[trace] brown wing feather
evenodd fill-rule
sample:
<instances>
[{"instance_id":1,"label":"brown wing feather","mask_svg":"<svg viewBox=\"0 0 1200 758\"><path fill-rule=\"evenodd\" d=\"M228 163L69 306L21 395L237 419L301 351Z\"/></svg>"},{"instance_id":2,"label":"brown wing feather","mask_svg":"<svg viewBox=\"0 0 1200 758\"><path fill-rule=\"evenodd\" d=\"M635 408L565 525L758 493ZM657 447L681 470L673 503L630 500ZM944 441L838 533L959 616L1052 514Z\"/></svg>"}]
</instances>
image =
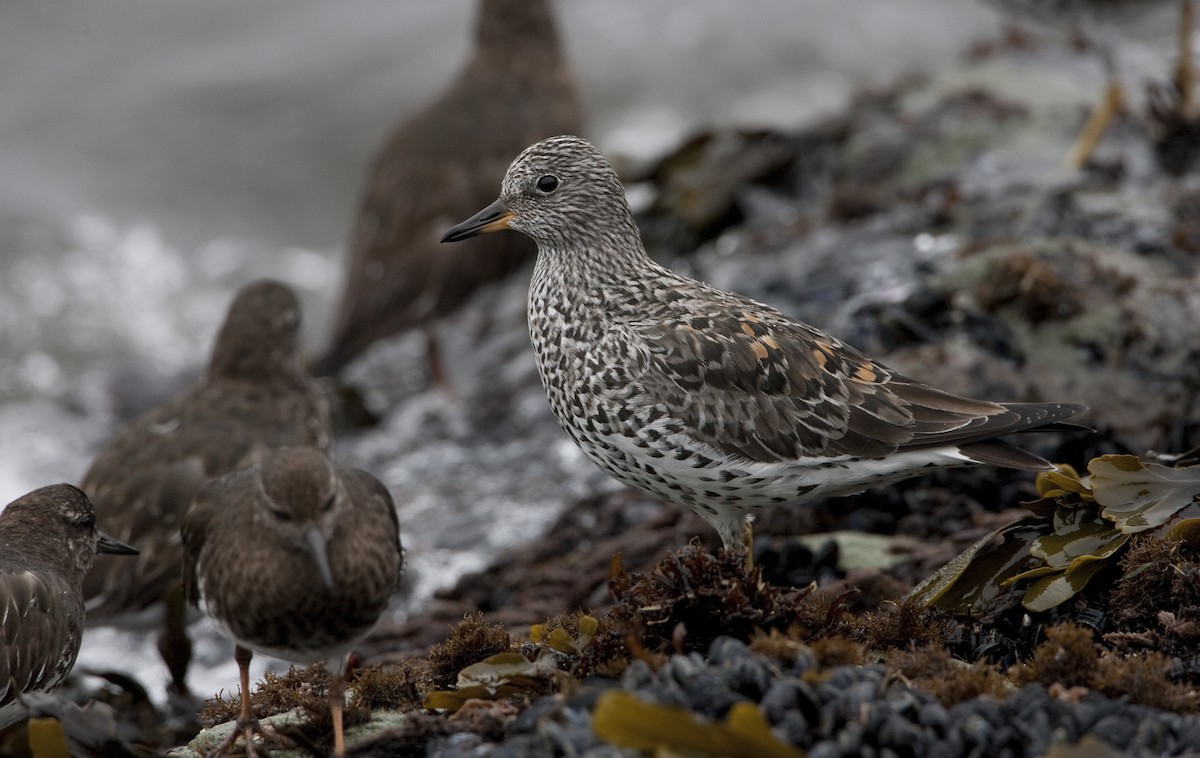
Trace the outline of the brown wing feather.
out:
<instances>
[{"instance_id":1,"label":"brown wing feather","mask_svg":"<svg viewBox=\"0 0 1200 758\"><path fill-rule=\"evenodd\" d=\"M403 548L401 543L399 518L392 495L386 486L368 472L358 469L338 467L339 473L350 492L353 500L362 510L371 512L379 518L379 523L385 523L389 534L395 534L395 541L386 548L388 552L394 551L395 555L399 557L395 565L395 573L392 591L398 586L403 572ZM376 548L382 550L382 545Z\"/></svg>"},{"instance_id":2,"label":"brown wing feather","mask_svg":"<svg viewBox=\"0 0 1200 758\"><path fill-rule=\"evenodd\" d=\"M685 423L693 435L721 451L761 462L778 462L804 457L880 457L911 449L969 444L1067 418L1082 409L1078 406L1040 404L1006 405L957 396L929 387L894 372L835 339L760 304L733 296L728 309L719 314L638 326L632 331L645 347L646 360L640 379L647 393ZM1040 460L1030 454L1002 456L999 446L980 447L977 453L986 460L988 450L1005 464L1027 467Z\"/></svg>"},{"instance_id":3,"label":"brown wing feather","mask_svg":"<svg viewBox=\"0 0 1200 758\"><path fill-rule=\"evenodd\" d=\"M180 528L182 579L185 596L191 604L198 605L201 597L197 571L197 566L205 544L205 536L212 530L211 523L217 519L247 519L247 509L240 507L235 498L250 489L248 482L258 475L259 467L251 465L209 481L198 491L183 515Z\"/></svg>"},{"instance_id":4,"label":"brown wing feather","mask_svg":"<svg viewBox=\"0 0 1200 758\"><path fill-rule=\"evenodd\" d=\"M77 651L82 623L72 624L67 622L68 613L74 612L76 620L81 618L82 607L67 607L77 595L66 580L51 574L42 575L27 571L11 571L0 575L0 636L3 642L3 652L0 656L0 706L10 702L21 692L52 687L64 677L74 662L74 654L64 659L64 652Z\"/></svg>"}]
</instances>

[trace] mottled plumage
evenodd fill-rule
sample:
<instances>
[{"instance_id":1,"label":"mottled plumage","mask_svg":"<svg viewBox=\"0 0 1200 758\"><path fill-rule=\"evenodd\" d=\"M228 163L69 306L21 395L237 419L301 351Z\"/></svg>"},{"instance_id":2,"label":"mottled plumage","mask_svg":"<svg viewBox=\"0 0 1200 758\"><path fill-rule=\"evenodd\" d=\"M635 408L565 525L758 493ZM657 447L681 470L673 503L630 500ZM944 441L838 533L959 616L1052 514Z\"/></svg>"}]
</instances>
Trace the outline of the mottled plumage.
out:
<instances>
[{"instance_id":1,"label":"mottled plumage","mask_svg":"<svg viewBox=\"0 0 1200 758\"><path fill-rule=\"evenodd\" d=\"M477 12L473 55L459 75L435 102L399 127L378 154L363 197L347 255L345 279L328 348L312 369L319 375L335 373L377 339L427 323L458 309L478 287L505 277L533 257L534 246L518 236L480 240L448 255L437 243L444 227L490 201L511 157L533 141L561 133L579 131L582 121L580 99L559 37L550 0L481 0Z\"/></svg>"},{"instance_id":2,"label":"mottled plumage","mask_svg":"<svg viewBox=\"0 0 1200 758\"><path fill-rule=\"evenodd\" d=\"M528 301L529 326L543 384L559 422L592 460L618 479L645 492L692 507L716 528L727 548L739 544L746 515L758 507L786 503L797 504L903 479L930 467L979 463L1029 469L1050 468L1043 459L994 438L1002 434L1050 426L1079 412L1082 407L1063 404L999 404L952 395L900 375L828 335L744 296L716 289L663 268L647 256L616 172L593 146L578 137L557 137L532 145L513 162L504 179L500 199L446 234L445 241L503 228L519 230L536 240L539 251Z\"/></svg>"},{"instance_id":3,"label":"mottled plumage","mask_svg":"<svg viewBox=\"0 0 1200 758\"><path fill-rule=\"evenodd\" d=\"M263 279L244 287L236 297L217 336L206 373L194 385L137 418L105 446L93 462L81 485L95 503L98 522L115 536L141 549L138 560L98 560L85 585L90 623L128 623L130 617L153 606L157 609L173 582L179 581L182 556L179 537L181 519L196 492L210 479L260 460L270 450L289 445L310 445L327 451L331 444L331 427L325 402L304 369L299 343L301 311L294 293L283 284ZM187 655L164 650L177 687L183 689ZM183 660L170 660L177 653Z\"/></svg>"},{"instance_id":4,"label":"mottled plumage","mask_svg":"<svg viewBox=\"0 0 1200 758\"><path fill-rule=\"evenodd\" d=\"M263 461L212 481L198 493L183 522L184 580L189 600L202 608L240 649L238 659L242 669L243 727L249 729L248 666L251 650L302 663L328 659L339 684L347 653L377 623L397 585L402 566L398 519L391 495L379 481L364 471L336 466L323 452L310 448L286 448L268 455ZM340 746L340 686L331 687L331 701L335 708L335 733Z\"/></svg>"},{"instance_id":5,"label":"mottled plumage","mask_svg":"<svg viewBox=\"0 0 1200 758\"><path fill-rule=\"evenodd\" d=\"M93 506L82 491L65 483L39 488L10 503L0 514L0 640L4 646L0 659L0 707L11 703L20 693L57 688L71 670L79 650L84 624L84 603L81 586L97 552L131 554L137 551L96 530Z\"/></svg>"}]
</instances>

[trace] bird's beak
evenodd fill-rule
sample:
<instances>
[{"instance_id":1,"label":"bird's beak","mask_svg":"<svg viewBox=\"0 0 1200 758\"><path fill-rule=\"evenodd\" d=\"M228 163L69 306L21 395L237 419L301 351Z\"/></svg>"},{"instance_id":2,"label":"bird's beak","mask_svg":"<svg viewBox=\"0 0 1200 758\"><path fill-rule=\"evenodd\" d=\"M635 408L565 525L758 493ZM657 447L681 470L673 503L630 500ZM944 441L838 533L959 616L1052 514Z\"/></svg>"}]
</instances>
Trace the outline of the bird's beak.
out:
<instances>
[{"instance_id":1,"label":"bird's beak","mask_svg":"<svg viewBox=\"0 0 1200 758\"><path fill-rule=\"evenodd\" d=\"M321 574L322 579L327 588L333 588L334 582L328 558L328 541L324 534L315 526L310 526L304 533L306 545Z\"/></svg>"},{"instance_id":2,"label":"bird's beak","mask_svg":"<svg viewBox=\"0 0 1200 758\"><path fill-rule=\"evenodd\" d=\"M138 549L120 541L101 531L97 531L97 535L96 552L125 555L131 555L140 553Z\"/></svg>"},{"instance_id":3,"label":"bird's beak","mask_svg":"<svg viewBox=\"0 0 1200 758\"><path fill-rule=\"evenodd\" d=\"M497 200L469 218L448 230L442 238L441 242L455 242L484 233L497 231L509 228L509 222L513 215L501 198Z\"/></svg>"}]
</instances>

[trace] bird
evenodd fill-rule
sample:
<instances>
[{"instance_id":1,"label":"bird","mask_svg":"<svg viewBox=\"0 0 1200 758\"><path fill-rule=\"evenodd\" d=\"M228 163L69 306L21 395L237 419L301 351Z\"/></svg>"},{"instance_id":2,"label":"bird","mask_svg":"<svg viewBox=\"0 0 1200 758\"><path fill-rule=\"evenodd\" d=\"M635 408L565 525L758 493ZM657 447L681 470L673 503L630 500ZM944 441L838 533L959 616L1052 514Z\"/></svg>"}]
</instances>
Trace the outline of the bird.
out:
<instances>
[{"instance_id":1,"label":"bird","mask_svg":"<svg viewBox=\"0 0 1200 758\"><path fill-rule=\"evenodd\" d=\"M345 262L344 282L326 350L311 367L316 376L334 375L375 341L414 327L428 327L425 332L431 375L442 386L447 384L431 322L459 309L476 289L509 276L533 257L534 245L519 237L481 241L448 256L437 246L441 229L489 201L511 157L533 141L556 134L581 130L582 104L556 24L551 0L481 0L476 11L473 54L453 82L433 103L398 127L378 153L362 196Z\"/></svg>"},{"instance_id":2,"label":"bird","mask_svg":"<svg viewBox=\"0 0 1200 758\"><path fill-rule=\"evenodd\" d=\"M142 550L136 561L99 561L84 583L89 625L160 625L159 650L171 674L170 692L187 694L186 675L190 659L190 641L186 633L186 609L180 585L182 553L179 534L181 520L194 495L207 481L261 459L270 450L291 445L309 445L328 451L332 442L331 422L324 398L307 373L300 345L301 309L295 294L287 285L267 279L251 282L238 291L218 332L205 373L194 384L132 421L99 451L82 480L82 488L94 502L99 523L112 534Z\"/></svg>"},{"instance_id":3,"label":"bird","mask_svg":"<svg viewBox=\"0 0 1200 758\"><path fill-rule=\"evenodd\" d=\"M513 161L504 178L499 199L445 233L446 242L508 228L534 239L539 249L528 296L528 324L542 382L557 420L591 460L622 482L651 495L692 508L717 531L726 550L748 550L748 515L758 508L805 503L895 482L936 467L983 464L1033 470L1053 468L1046 460L995 438L1013 432L1052 428L1085 408L1066 403L996 403L953 395L904 376L817 329L740 294L717 289L667 269L648 257L618 176L601 152L579 136L560 136L532 144Z\"/></svg>"},{"instance_id":4,"label":"bird","mask_svg":"<svg viewBox=\"0 0 1200 758\"><path fill-rule=\"evenodd\" d=\"M1116 56L1117 29L1146 15L1154 6L1163 4L1163 0L984 0L989 4L1008 14L1032 19L1046 24L1073 27L1079 30L1090 45L1097 50L1106 80L1105 91L1093 109L1067 155L1066 162L1071 168L1078 168L1086 162L1098 144L1114 115L1125 107L1125 97ZM1179 54L1174 73L1175 86L1178 94L1177 106L1181 114L1191 114L1194 98L1194 67L1192 61L1193 0L1179 0L1178 48Z\"/></svg>"},{"instance_id":5,"label":"bird","mask_svg":"<svg viewBox=\"0 0 1200 758\"><path fill-rule=\"evenodd\" d=\"M56 689L72 670L81 644L85 614L82 584L97 552L121 555L137 554L137 550L96 529L95 509L85 493L70 484L57 484L38 488L8 504L0 514L0 634L4 648L0 658L0 715L17 700L19 694Z\"/></svg>"},{"instance_id":6,"label":"bird","mask_svg":"<svg viewBox=\"0 0 1200 758\"><path fill-rule=\"evenodd\" d=\"M333 717L335 755L344 754L342 726L343 678L348 653L377 623L396 587L404 564L394 501L385 486L365 471L338 466L322 451L304 446L276 450L259 462L212 481L199 492L185 515L181 532L184 550L184 582L189 601L211 617L223 634L235 642L235 656L240 668L241 708L239 726L248 750L253 751L252 737L255 727L249 696L249 664L254 651L302 664L327 659L333 677L328 693ZM235 742L240 730L234 730L219 752Z\"/></svg>"}]
</instances>

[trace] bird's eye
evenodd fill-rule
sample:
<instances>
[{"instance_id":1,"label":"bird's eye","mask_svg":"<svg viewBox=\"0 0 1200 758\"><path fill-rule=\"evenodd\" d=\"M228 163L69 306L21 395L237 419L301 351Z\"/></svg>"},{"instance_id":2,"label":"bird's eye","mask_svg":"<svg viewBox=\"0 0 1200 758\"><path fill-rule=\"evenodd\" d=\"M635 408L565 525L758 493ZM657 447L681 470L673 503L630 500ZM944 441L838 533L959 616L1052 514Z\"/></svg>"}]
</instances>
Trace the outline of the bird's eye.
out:
<instances>
[{"instance_id":1,"label":"bird's eye","mask_svg":"<svg viewBox=\"0 0 1200 758\"><path fill-rule=\"evenodd\" d=\"M282 522L287 522L291 521L292 515L288 510L280 508L270 508L271 515Z\"/></svg>"},{"instance_id":2,"label":"bird's eye","mask_svg":"<svg viewBox=\"0 0 1200 758\"><path fill-rule=\"evenodd\" d=\"M554 191L559 185L559 181L557 177L548 174L542 176L537 180L536 185L537 189L542 192L548 194Z\"/></svg>"},{"instance_id":3,"label":"bird's eye","mask_svg":"<svg viewBox=\"0 0 1200 758\"><path fill-rule=\"evenodd\" d=\"M336 499L336 494L329 496L324 502L322 506L322 511L327 512L331 511L335 505Z\"/></svg>"}]
</instances>

